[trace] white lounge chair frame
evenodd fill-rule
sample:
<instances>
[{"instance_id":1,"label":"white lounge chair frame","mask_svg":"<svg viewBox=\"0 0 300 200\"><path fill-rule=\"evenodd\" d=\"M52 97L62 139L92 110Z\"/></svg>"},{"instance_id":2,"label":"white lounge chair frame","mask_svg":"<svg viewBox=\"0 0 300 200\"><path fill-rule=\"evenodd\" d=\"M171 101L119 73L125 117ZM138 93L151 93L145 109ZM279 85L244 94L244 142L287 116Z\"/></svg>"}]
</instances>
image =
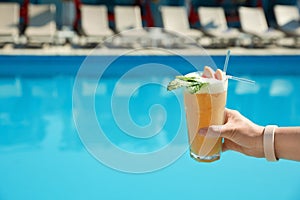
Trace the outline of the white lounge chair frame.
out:
<instances>
[{"instance_id":1,"label":"white lounge chair frame","mask_svg":"<svg viewBox=\"0 0 300 200\"><path fill-rule=\"evenodd\" d=\"M30 43L41 43L39 44L47 43L51 44L55 43L56 37L56 26L55 17L56 9L54 4L30 4L29 7L29 24L25 31L25 34L28 40L27 42Z\"/></svg>"},{"instance_id":2,"label":"white lounge chair frame","mask_svg":"<svg viewBox=\"0 0 300 200\"><path fill-rule=\"evenodd\" d=\"M269 27L267 23L266 17L263 9L259 7L239 7L238 11L240 19L242 30L247 33L251 34L257 38L253 38L255 39L259 39L263 44L276 43L276 40L284 37L284 34L280 31L270 28Z\"/></svg>"},{"instance_id":3,"label":"white lounge chair frame","mask_svg":"<svg viewBox=\"0 0 300 200\"><path fill-rule=\"evenodd\" d=\"M275 6L274 7L274 12L277 24L281 30L287 34L287 35L296 37L300 37L300 17L299 10L297 6L287 5L277 5Z\"/></svg>"},{"instance_id":4,"label":"white lounge chair frame","mask_svg":"<svg viewBox=\"0 0 300 200\"><path fill-rule=\"evenodd\" d=\"M81 5L81 18L82 26L83 30L86 35L85 38L87 43L99 43L106 39L107 38L114 35L114 33L109 27L107 12L107 7L103 5L83 5L85 4Z\"/></svg>"},{"instance_id":5,"label":"white lounge chair frame","mask_svg":"<svg viewBox=\"0 0 300 200\"><path fill-rule=\"evenodd\" d=\"M20 17L19 15L20 11L20 7L18 3L5 3L1 2L0 5L0 43L16 43L18 42L19 30L19 21Z\"/></svg>"},{"instance_id":6,"label":"white lounge chair frame","mask_svg":"<svg viewBox=\"0 0 300 200\"><path fill-rule=\"evenodd\" d=\"M115 19L116 31L119 32L120 32L131 29L139 28L143 28L142 23L141 15L141 11L139 6L116 6L114 7Z\"/></svg>"},{"instance_id":7,"label":"white lounge chair frame","mask_svg":"<svg viewBox=\"0 0 300 200\"><path fill-rule=\"evenodd\" d=\"M181 6L161 6L160 9L161 14L164 28L170 31L172 31L177 32L193 39L196 40L200 39L203 35L203 33L199 30L190 28L190 25L188 19L188 15L185 7Z\"/></svg>"},{"instance_id":8,"label":"white lounge chair frame","mask_svg":"<svg viewBox=\"0 0 300 200\"><path fill-rule=\"evenodd\" d=\"M211 36L215 38L223 43L232 43L234 44L240 41L238 41L242 34L238 29L234 28L230 28L228 27L226 18L224 10L222 7L199 7L198 10L198 14L202 28L203 32L210 36Z\"/></svg>"},{"instance_id":9,"label":"white lounge chair frame","mask_svg":"<svg viewBox=\"0 0 300 200\"><path fill-rule=\"evenodd\" d=\"M114 8L115 20L115 27L117 32L121 38L120 45L131 46L140 45L143 41L144 40L148 40L148 33L143 27L141 15L141 11L139 6L115 6Z\"/></svg>"}]
</instances>

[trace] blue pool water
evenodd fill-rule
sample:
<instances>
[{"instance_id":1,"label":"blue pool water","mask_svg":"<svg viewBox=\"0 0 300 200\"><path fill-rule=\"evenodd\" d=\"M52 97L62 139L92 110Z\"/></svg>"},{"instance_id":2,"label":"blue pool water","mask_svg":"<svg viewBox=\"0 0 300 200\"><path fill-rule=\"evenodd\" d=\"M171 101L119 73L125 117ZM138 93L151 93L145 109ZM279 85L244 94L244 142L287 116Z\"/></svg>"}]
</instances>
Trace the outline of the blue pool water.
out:
<instances>
[{"instance_id":1,"label":"blue pool water","mask_svg":"<svg viewBox=\"0 0 300 200\"><path fill-rule=\"evenodd\" d=\"M212 163L198 163L190 158L184 147L187 142L185 127L180 130L180 124L185 124L182 111L182 97L180 92L174 93L166 92L164 84L171 80L171 76L163 73L159 76L144 75L132 76L117 84L121 77L122 72L110 71L101 80L97 80L90 73L79 80L74 77L84 57L1 57L0 82L0 200L25 199L250 199L283 199L296 200L300 199L300 162L281 160L277 163L270 163L263 159L251 158L235 152L224 152L219 161ZM252 56L236 56L231 59L230 73L257 81L254 86L231 81L229 83L227 107L238 110L255 122L262 125L275 124L282 126L300 125L300 67L300 57L296 56ZM144 167L142 163L147 163L147 159L134 162L129 158L113 156L110 145L100 148L100 154L110 155L113 164L101 161L79 138L97 131L89 122L93 121L88 112L90 108L89 101L91 97L95 100L94 114L101 128L113 146L124 151L142 155L160 151L178 136L179 138L172 146L185 150L172 162L166 166L148 173L122 173L134 165L138 169ZM125 61L146 63L153 62L158 60L183 72L189 69L172 62L171 57L125 57ZM76 117L84 112L89 132L80 133L80 123ZM98 135L88 141L89 145L100 146L105 144L95 143ZM214 60L218 66L222 65L224 58L216 56ZM159 162L163 159L168 160L168 156L153 157L154 162ZM124 66L129 66L125 71L130 68L129 62L123 62ZM117 166L119 169L111 169L110 165ZM143 131L129 132L134 129ZM273 68L271 75L267 71ZM77 92L73 89L77 83Z\"/></svg>"}]
</instances>

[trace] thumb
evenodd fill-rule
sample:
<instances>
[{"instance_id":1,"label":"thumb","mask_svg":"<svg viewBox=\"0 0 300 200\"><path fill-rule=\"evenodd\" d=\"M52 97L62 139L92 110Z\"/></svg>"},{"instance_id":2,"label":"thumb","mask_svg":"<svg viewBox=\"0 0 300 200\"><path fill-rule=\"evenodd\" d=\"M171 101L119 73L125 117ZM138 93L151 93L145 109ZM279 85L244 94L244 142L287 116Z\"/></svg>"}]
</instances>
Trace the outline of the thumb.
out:
<instances>
[{"instance_id":1,"label":"thumb","mask_svg":"<svg viewBox=\"0 0 300 200\"><path fill-rule=\"evenodd\" d=\"M221 134L221 132L223 125L212 125L208 128L207 132L207 136L210 137L216 138L221 137L222 137Z\"/></svg>"},{"instance_id":2,"label":"thumb","mask_svg":"<svg viewBox=\"0 0 300 200\"><path fill-rule=\"evenodd\" d=\"M234 139L232 137L231 131L228 129L226 124L224 125L213 125L209 127L210 130L212 134L216 135L217 136L225 138L230 140Z\"/></svg>"}]
</instances>

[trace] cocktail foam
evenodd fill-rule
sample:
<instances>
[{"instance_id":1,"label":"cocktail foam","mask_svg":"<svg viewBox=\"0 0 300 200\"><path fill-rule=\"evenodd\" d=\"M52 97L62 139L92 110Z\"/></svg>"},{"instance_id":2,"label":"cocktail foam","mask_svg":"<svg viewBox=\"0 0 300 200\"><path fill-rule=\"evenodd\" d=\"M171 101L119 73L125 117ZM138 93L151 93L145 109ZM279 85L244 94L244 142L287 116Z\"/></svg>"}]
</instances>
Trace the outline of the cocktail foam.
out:
<instances>
[{"instance_id":1,"label":"cocktail foam","mask_svg":"<svg viewBox=\"0 0 300 200\"><path fill-rule=\"evenodd\" d=\"M223 74L223 78L222 80L218 80L214 78L206 78L202 77L202 71L197 71L199 72L194 72L184 75L187 77L194 77L198 79L201 79L201 82L208 83L208 84L200 88L201 89L194 94L207 93L213 94L217 93L221 93L225 91L227 91L228 85L228 80L225 74Z\"/></svg>"}]
</instances>

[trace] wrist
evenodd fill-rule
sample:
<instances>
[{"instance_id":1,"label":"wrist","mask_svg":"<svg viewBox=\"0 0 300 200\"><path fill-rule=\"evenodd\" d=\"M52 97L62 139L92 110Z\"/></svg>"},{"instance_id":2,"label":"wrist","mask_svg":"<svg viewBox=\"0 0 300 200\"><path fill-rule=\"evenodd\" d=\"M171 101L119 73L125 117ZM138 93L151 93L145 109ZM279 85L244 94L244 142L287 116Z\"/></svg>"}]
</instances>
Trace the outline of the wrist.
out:
<instances>
[{"instance_id":1,"label":"wrist","mask_svg":"<svg viewBox=\"0 0 300 200\"><path fill-rule=\"evenodd\" d=\"M300 139L300 127L279 127L281 128L277 128L275 136L275 150L277 158L283 159L294 160L300 161L300 153L299 155L300 149L299 145Z\"/></svg>"},{"instance_id":2,"label":"wrist","mask_svg":"<svg viewBox=\"0 0 300 200\"><path fill-rule=\"evenodd\" d=\"M259 142L257 148L258 146L258 153L257 157L264 157L264 150L263 139L265 127L263 126L256 126L255 132L259 139Z\"/></svg>"}]
</instances>

